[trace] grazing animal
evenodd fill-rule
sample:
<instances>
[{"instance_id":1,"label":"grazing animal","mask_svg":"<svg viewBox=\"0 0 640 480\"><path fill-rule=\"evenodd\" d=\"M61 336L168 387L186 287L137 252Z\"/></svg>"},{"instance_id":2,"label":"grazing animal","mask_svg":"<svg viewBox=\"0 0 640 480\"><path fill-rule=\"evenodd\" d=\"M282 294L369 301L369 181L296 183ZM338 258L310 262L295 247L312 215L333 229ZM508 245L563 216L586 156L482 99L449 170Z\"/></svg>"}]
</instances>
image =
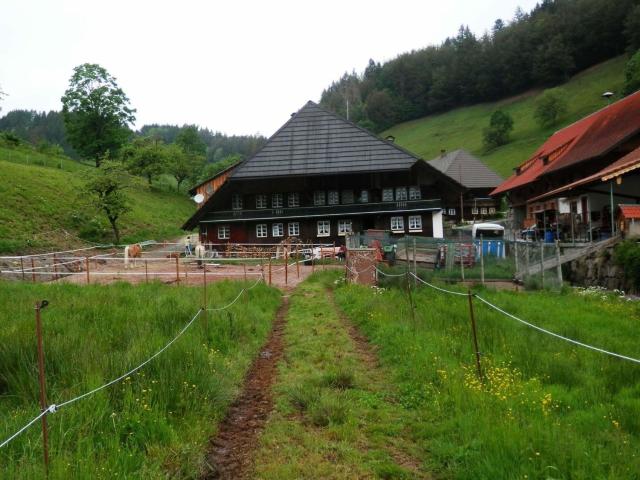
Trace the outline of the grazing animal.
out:
<instances>
[{"instance_id":1,"label":"grazing animal","mask_svg":"<svg viewBox=\"0 0 640 480\"><path fill-rule=\"evenodd\" d=\"M200 243L198 243L195 248L194 252L197 259L197 264L201 269L203 263L202 259L204 259L205 255L205 246Z\"/></svg>"},{"instance_id":2,"label":"grazing animal","mask_svg":"<svg viewBox=\"0 0 640 480\"><path fill-rule=\"evenodd\" d=\"M136 258L141 258L142 251L142 247L138 244L132 244L134 245L129 245L125 247L124 252L124 265L125 269L132 268L135 268L136 264ZM133 266L131 267L129 265L129 258L133 259Z\"/></svg>"}]
</instances>

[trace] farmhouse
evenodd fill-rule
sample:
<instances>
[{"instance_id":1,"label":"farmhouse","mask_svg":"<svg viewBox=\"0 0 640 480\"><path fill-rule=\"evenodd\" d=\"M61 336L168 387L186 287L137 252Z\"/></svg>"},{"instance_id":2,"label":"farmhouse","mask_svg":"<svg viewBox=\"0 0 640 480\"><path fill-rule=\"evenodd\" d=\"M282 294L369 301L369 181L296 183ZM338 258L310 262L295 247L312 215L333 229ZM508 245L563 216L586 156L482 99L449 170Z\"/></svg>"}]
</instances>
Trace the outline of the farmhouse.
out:
<instances>
[{"instance_id":1,"label":"farmhouse","mask_svg":"<svg viewBox=\"0 0 640 480\"><path fill-rule=\"evenodd\" d=\"M182 227L188 231L198 227L202 242L220 243L277 243L290 236L306 241L324 241L342 244L347 233L374 229L387 230L396 235L410 234L443 237L443 205L455 201L465 189L460 183L390 141L381 139L360 127L309 101L285 123L254 156L196 187L205 199L196 212Z\"/></svg>"},{"instance_id":2,"label":"farmhouse","mask_svg":"<svg viewBox=\"0 0 640 480\"><path fill-rule=\"evenodd\" d=\"M636 92L578 121L555 133L534 153L532 157L516 168L514 174L490 193L494 196L507 195L514 230L529 229L547 237L571 241L591 241L608 237L617 232L615 217L620 204L640 204L640 92Z\"/></svg>"},{"instance_id":3,"label":"farmhouse","mask_svg":"<svg viewBox=\"0 0 640 480\"><path fill-rule=\"evenodd\" d=\"M431 165L459 183L465 189L457 200L449 198L449 203L445 204L443 210L449 220L461 221L465 220L483 220L488 217L496 216L499 209L499 199L493 198L488 194L502 182L501 177L488 167L479 159L464 149L459 149L451 152L442 151L441 155L429 161Z\"/></svg>"}]
</instances>

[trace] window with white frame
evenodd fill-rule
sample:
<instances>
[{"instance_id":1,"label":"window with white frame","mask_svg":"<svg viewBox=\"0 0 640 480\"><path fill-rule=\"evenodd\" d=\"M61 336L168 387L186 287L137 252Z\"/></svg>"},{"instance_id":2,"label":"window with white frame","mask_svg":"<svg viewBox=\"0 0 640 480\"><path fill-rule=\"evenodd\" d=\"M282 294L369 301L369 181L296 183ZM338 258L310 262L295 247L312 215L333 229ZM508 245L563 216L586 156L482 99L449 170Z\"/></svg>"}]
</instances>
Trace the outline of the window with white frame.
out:
<instances>
[{"instance_id":1,"label":"window with white frame","mask_svg":"<svg viewBox=\"0 0 640 480\"><path fill-rule=\"evenodd\" d=\"M409 189L409 200L420 200L421 198L421 192L420 187L416 186L411 186Z\"/></svg>"},{"instance_id":2,"label":"window with white frame","mask_svg":"<svg viewBox=\"0 0 640 480\"><path fill-rule=\"evenodd\" d=\"M490 214L494 214L496 213L496 209L494 207L490 207L488 210L489 215Z\"/></svg>"},{"instance_id":3,"label":"window with white frame","mask_svg":"<svg viewBox=\"0 0 640 480\"><path fill-rule=\"evenodd\" d=\"M328 204L331 205L335 205L339 204L339 192L337 191L329 191L328 194Z\"/></svg>"},{"instance_id":4,"label":"window with white frame","mask_svg":"<svg viewBox=\"0 0 640 480\"><path fill-rule=\"evenodd\" d=\"M393 216L395 217L391 217L391 228L392 232L404 232L404 220L402 216Z\"/></svg>"},{"instance_id":5,"label":"window with white frame","mask_svg":"<svg viewBox=\"0 0 640 480\"><path fill-rule=\"evenodd\" d=\"M256 196L256 208L259 209L267 208L267 195L263 194L259 194L257 195Z\"/></svg>"},{"instance_id":6,"label":"window with white frame","mask_svg":"<svg viewBox=\"0 0 640 480\"><path fill-rule=\"evenodd\" d=\"M449 208L448 211L448 215L454 216L455 214L456 216L456 209L454 208Z\"/></svg>"},{"instance_id":7,"label":"window with white frame","mask_svg":"<svg viewBox=\"0 0 640 480\"><path fill-rule=\"evenodd\" d=\"M294 236L296 237L300 235L300 226L299 222L291 222L289 223L288 224L288 235L290 236Z\"/></svg>"},{"instance_id":8,"label":"window with white frame","mask_svg":"<svg viewBox=\"0 0 640 480\"><path fill-rule=\"evenodd\" d=\"M280 237L284 236L284 231L283 224L281 223L275 223L273 224L272 225L272 236L275 237Z\"/></svg>"},{"instance_id":9,"label":"window with white frame","mask_svg":"<svg viewBox=\"0 0 640 480\"><path fill-rule=\"evenodd\" d=\"M472 215L478 215L479 213L479 211L477 207L473 207L472 210Z\"/></svg>"},{"instance_id":10,"label":"window with white frame","mask_svg":"<svg viewBox=\"0 0 640 480\"><path fill-rule=\"evenodd\" d=\"M288 207L299 207L300 205L300 194L296 192L292 193L288 193Z\"/></svg>"},{"instance_id":11,"label":"window with white frame","mask_svg":"<svg viewBox=\"0 0 640 480\"><path fill-rule=\"evenodd\" d=\"M338 234L339 236L343 236L347 234L352 232L352 221L350 220L339 220L338 223Z\"/></svg>"},{"instance_id":12,"label":"window with white frame","mask_svg":"<svg viewBox=\"0 0 640 480\"><path fill-rule=\"evenodd\" d=\"M230 226L228 225L221 225L219 226L218 227L218 239L225 240L230 238Z\"/></svg>"},{"instance_id":13,"label":"window with white frame","mask_svg":"<svg viewBox=\"0 0 640 480\"><path fill-rule=\"evenodd\" d=\"M321 220L317 221L317 236L320 237L326 237L330 236L330 221L328 220Z\"/></svg>"},{"instance_id":14,"label":"window with white frame","mask_svg":"<svg viewBox=\"0 0 640 480\"><path fill-rule=\"evenodd\" d=\"M256 237L259 238L266 238L268 234L267 233L267 224L257 224L256 227Z\"/></svg>"},{"instance_id":15,"label":"window with white frame","mask_svg":"<svg viewBox=\"0 0 640 480\"><path fill-rule=\"evenodd\" d=\"M482 209L481 207L481 213L482 215L486 215L488 212L487 213L487 208L483 207Z\"/></svg>"},{"instance_id":16,"label":"window with white frame","mask_svg":"<svg viewBox=\"0 0 640 480\"><path fill-rule=\"evenodd\" d=\"M275 193L273 194L272 195L272 208L282 208L283 206L283 194L279 193Z\"/></svg>"},{"instance_id":17,"label":"window with white frame","mask_svg":"<svg viewBox=\"0 0 640 480\"><path fill-rule=\"evenodd\" d=\"M353 190L343 190L342 193L342 203L345 204L349 204L354 203L354 194Z\"/></svg>"},{"instance_id":18,"label":"window with white frame","mask_svg":"<svg viewBox=\"0 0 640 480\"><path fill-rule=\"evenodd\" d=\"M358 200L362 203L368 203L369 201L369 191L367 190L362 190L360 194L360 199Z\"/></svg>"},{"instance_id":19,"label":"window with white frame","mask_svg":"<svg viewBox=\"0 0 640 480\"><path fill-rule=\"evenodd\" d=\"M235 210L239 210L243 208L242 195L238 194L233 194L232 197L232 209Z\"/></svg>"},{"instance_id":20,"label":"window with white frame","mask_svg":"<svg viewBox=\"0 0 640 480\"><path fill-rule=\"evenodd\" d=\"M406 201L408 197L407 196L407 188L405 187L397 187L396 190L396 198L394 198L398 201Z\"/></svg>"},{"instance_id":21,"label":"window with white frame","mask_svg":"<svg viewBox=\"0 0 640 480\"><path fill-rule=\"evenodd\" d=\"M325 200L325 192L323 191L315 191L314 194L314 205L316 206L320 206L325 205L326 201Z\"/></svg>"},{"instance_id":22,"label":"window with white frame","mask_svg":"<svg viewBox=\"0 0 640 480\"><path fill-rule=\"evenodd\" d=\"M394 198L393 193L393 189L391 188L384 188L382 191L382 201L385 202L393 201Z\"/></svg>"},{"instance_id":23,"label":"window with white frame","mask_svg":"<svg viewBox=\"0 0 640 480\"><path fill-rule=\"evenodd\" d=\"M422 216L418 215L414 216L409 216L408 220L409 226L409 231L412 232L421 232L422 230Z\"/></svg>"}]
</instances>

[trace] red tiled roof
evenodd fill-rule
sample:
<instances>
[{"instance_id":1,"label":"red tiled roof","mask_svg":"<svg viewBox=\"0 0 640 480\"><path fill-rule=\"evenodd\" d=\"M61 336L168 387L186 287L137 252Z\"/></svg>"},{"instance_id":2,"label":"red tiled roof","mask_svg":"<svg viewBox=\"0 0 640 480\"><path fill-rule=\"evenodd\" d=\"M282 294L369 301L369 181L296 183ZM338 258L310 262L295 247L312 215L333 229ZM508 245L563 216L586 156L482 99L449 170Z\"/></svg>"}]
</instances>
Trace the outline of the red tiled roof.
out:
<instances>
[{"instance_id":1,"label":"red tiled roof","mask_svg":"<svg viewBox=\"0 0 640 480\"><path fill-rule=\"evenodd\" d=\"M520 166L521 173L513 175L490 193L494 195L525 185L546 174L606 153L621 142L640 131L640 90L582 119L555 133L533 154L531 158ZM543 162L544 157L548 157L548 163Z\"/></svg>"},{"instance_id":2,"label":"red tiled roof","mask_svg":"<svg viewBox=\"0 0 640 480\"><path fill-rule=\"evenodd\" d=\"M544 193L528 200L529 201L535 201L550 197L565 191L600 180L605 181L611 178L625 173L631 170L640 168L640 147L639 147L610 165L606 167L594 174L550 191Z\"/></svg>"},{"instance_id":3,"label":"red tiled roof","mask_svg":"<svg viewBox=\"0 0 640 480\"><path fill-rule=\"evenodd\" d=\"M622 215L627 219L640 219L640 205L634 205L623 204L619 205Z\"/></svg>"}]
</instances>

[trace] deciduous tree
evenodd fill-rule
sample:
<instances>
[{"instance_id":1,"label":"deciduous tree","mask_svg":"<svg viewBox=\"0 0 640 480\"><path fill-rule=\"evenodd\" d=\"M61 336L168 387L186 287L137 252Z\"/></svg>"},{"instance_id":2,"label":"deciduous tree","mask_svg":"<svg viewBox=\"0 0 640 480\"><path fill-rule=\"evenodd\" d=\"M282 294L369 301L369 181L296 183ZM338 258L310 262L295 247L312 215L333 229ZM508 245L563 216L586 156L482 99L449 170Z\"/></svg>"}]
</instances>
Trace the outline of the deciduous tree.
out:
<instances>
[{"instance_id":1,"label":"deciduous tree","mask_svg":"<svg viewBox=\"0 0 640 480\"><path fill-rule=\"evenodd\" d=\"M131 133L129 127L135 120L135 109L130 108L128 98L112 76L101 65L85 63L75 68L69 86L62 98L64 122L69 143L84 157L95 160L96 166L100 166L100 161L106 152L112 158L129 137Z\"/></svg>"},{"instance_id":2,"label":"deciduous tree","mask_svg":"<svg viewBox=\"0 0 640 480\"><path fill-rule=\"evenodd\" d=\"M544 128L550 127L556 125L559 120L567 111L567 103L563 94L562 90L558 88L545 90L541 96L537 99L535 107L534 116L540 126Z\"/></svg>"},{"instance_id":3,"label":"deciduous tree","mask_svg":"<svg viewBox=\"0 0 640 480\"><path fill-rule=\"evenodd\" d=\"M500 110L496 110L491 116L489 126L483 130L483 134L484 144L487 149L491 149L505 144L509 142L509 135L513 128L513 120L510 115Z\"/></svg>"}]
</instances>

